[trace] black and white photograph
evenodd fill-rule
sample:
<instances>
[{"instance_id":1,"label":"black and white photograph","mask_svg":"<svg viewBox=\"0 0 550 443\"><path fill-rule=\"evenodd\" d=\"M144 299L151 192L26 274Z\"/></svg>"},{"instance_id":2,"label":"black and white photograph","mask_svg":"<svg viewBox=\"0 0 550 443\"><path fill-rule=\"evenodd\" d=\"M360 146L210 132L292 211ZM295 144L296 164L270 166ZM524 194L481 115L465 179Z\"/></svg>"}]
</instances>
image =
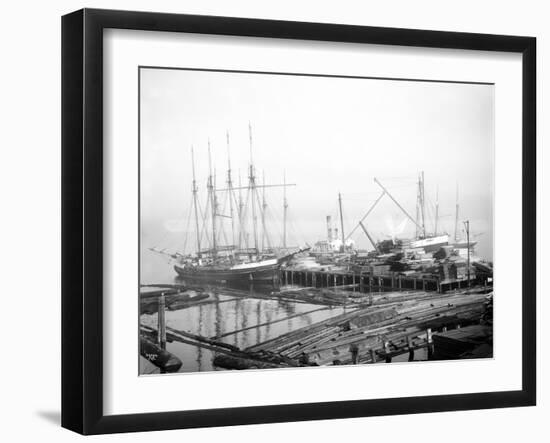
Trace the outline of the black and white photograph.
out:
<instances>
[{"instance_id":1,"label":"black and white photograph","mask_svg":"<svg viewBox=\"0 0 550 443\"><path fill-rule=\"evenodd\" d=\"M1 441L71 443L90 435L98 443L116 440L217 443L346 442L350 439L415 443L438 439L446 443L542 441L550 414L550 383L543 383L550 364L550 324L543 316L550 308L545 270L550 267L549 194L550 155L542 155L550 115L550 87L543 87L550 71L550 30L545 2L466 1L451 9L436 1L354 2L220 0L147 2L140 0L30 2L6 2L2 32L4 69L0 71L2 91L2 286L4 290Z\"/></svg>"},{"instance_id":2,"label":"black and white photograph","mask_svg":"<svg viewBox=\"0 0 550 443\"><path fill-rule=\"evenodd\" d=\"M306 73L225 71L142 65L139 69L139 375L253 369L257 370L390 363L427 364L433 361L493 358L494 99L496 85L487 83L316 75Z\"/></svg>"}]
</instances>

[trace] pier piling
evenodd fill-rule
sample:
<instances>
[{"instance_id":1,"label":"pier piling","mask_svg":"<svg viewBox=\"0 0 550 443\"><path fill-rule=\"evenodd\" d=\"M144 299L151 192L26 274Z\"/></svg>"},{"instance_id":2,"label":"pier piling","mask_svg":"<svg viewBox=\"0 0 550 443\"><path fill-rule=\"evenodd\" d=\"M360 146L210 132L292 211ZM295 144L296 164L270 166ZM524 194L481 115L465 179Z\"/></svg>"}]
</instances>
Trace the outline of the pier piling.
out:
<instances>
[{"instance_id":1,"label":"pier piling","mask_svg":"<svg viewBox=\"0 0 550 443\"><path fill-rule=\"evenodd\" d=\"M376 354L374 349L370 349L369 351L371 359L371 363L376 363Z\"/></svg>"},{"instance_id":2,"label":"pier piling","mask_svg":"<svg viewBox=\"0 0 550 443\"><path fill-rule=\"evenodd\" d=\"M164 292L159 296L158 315L158 344L162 350L166 350L166 329L165 312L165 308L166 304Z\"/></svg>"},{"instance_id":3,"label":"pier piling","mask_svg":"<svg viewBox=\"0 0 550 443\"><path fill-rule=\"evenodd\" d=\"M385 340L384 345L384 351L386 355L385 360L386 363L391 363L392 359L390 352L389 342Z\"/></svg>"},{"instance_id":4,"label":"pier piling","mask_svg":"<svg viewBox=\"0 0 550 443\"><path fill-rule=\"evenodd\" d=\"M414 361L414 355L415 353L412 340L410 336L408 337L407 338L407 345L409 350L409 354L408 361Z\"/></svg>"},{"instance_id":5,"label":"pier piling","mask_svg":"<svg viewBox=\"0 0 550 443\"><path fill-rule=\"evenodd\" d=\"M426 331L427 348L428 356L428 360L432 359L433 353L433 343L432 332L431 328L428 328Z\"/></svg>"}]
</instances>

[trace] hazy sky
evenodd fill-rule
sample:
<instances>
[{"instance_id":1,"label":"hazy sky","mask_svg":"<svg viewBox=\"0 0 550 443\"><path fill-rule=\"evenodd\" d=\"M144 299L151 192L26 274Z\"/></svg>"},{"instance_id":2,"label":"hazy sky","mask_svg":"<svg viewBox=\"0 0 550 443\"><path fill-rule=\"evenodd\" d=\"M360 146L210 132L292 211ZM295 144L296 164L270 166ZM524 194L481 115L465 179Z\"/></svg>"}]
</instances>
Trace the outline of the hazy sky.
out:
<instances>
[{"instance_id":1,"label":"hazy sky","mask_svg":"<svg viewBox=\"0 0 550 443\"><path fill-rule=\"evenodd\" d=\"M254 161L258 175L265 174L266 183L282 183L284 172L288 182L298 185L287 190L291 221L289 243L302 245L326 238L326 214L338 220L337 204L338 192L342 194L346 231L350 232L381 192L372 179L377 177L414 218L415 214L417 174L424 170L428 211L427 229L432 230L437 186L439 190L440 229L453 234L456 184L460 193L460 220L469 219L482 255L492 258L494 123L494 86L404 81L154 69L141 69L141 193L142 245L182 250L191 200L191 145L195 151L198 184L204 192L208 172L207 142L210 138L218 188L224 187L227 170L226 131L229 131L231 158L235 185L239 171L245 184L249 155L248 124L252 124ZM382 240L404 220L404 214L385 196L365 222L374 237ZM281 189L272 189L265 194L269 208L268 226L273 244L281 244L283 195ZM359 247L370 249L370 244L360 229L353 237ZM409 221L400 236L413 235L415 226ZM193 230L187 244L187 252L194 251ZM201 200L204 208L206 194L202 191ZM219 195L223 210L224 197Z\"/></svg>"}]
</instances>

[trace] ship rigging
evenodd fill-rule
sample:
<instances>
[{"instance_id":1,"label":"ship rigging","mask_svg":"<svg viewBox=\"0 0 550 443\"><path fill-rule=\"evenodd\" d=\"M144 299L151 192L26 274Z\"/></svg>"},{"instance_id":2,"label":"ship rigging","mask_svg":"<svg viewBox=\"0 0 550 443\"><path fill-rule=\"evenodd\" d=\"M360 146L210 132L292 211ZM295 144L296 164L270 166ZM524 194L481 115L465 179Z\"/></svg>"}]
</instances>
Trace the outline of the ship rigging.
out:
<instances>
[{"instance_id":1,"label":"ship rigging","mask_svg":"<svg viewBox=\"0 0 550 443\"><path fill-rule=\"evenodd\" d=\"M208 279L216 281L253 280L276 280L278 276L278 269L295 255L308 249L292 248L287 247L287 219L288 205L286 189L297 185L293 183L287 183L285 173L282 184L266 184L264 174L260 185L253 159L253 141L252 128L249 123L249 148L248 183L243 187L239 173L239 185L234 187L230 155L230 135L226 132L227 150L227 173L225 187L220 188L216 187L216 175L212 165L211 145L208 140L208 176L206 186L207 192L206 205L203 212L200 204L196 175L194 149L191 147L192 177L192 206L196 236L196 253L186 256L179 254L174 268L180 277ZM283 188L283 233L282 246L274 246L266 221L268 207L265 193L267 188ZM230 234L229 238L223 225L226 219L230 220ZM222 195L223 207L219 204ZM247 194L243 201L243 193ZM229 214L225 213L229 208Z\"/></svg>"}]
</instances>

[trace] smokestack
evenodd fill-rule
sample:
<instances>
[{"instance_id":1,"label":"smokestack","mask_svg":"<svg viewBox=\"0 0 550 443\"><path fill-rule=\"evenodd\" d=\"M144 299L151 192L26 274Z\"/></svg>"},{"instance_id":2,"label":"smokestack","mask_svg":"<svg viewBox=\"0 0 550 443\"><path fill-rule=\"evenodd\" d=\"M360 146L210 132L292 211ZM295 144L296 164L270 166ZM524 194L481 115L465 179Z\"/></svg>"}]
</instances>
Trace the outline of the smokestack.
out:
<instances>
[{"instance_id":1,"label":"smokestack","mask_svg":"<svg viewBox=\"0 0 550 443\"><path fill-rule=\"evenodd\" d=\"M326 215L327 231L327 238L328 242L331 242L332 240L332 228L331 226L332 224L330 215L328 215L327 217Z\"/></svg>"}]
</instances>

